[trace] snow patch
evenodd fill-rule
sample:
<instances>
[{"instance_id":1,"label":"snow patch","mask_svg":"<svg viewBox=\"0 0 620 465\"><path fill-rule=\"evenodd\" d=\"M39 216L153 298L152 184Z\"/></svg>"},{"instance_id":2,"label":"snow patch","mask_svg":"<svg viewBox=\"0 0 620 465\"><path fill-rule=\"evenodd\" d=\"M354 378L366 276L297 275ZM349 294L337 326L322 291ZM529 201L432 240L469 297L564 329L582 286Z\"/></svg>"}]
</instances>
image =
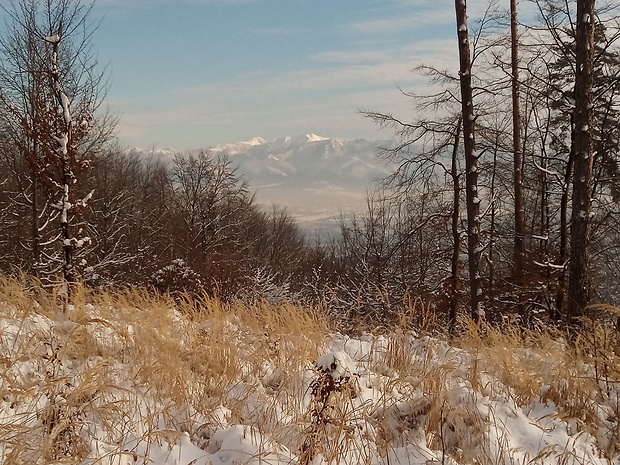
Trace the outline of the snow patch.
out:
<instances>
[{"instance_id":1,"label":"snow patch","mask_svg":"<svg viewBox=\"0 0 620 465\"><path fill-rule=\"evenodd\" d=\"M357 372L357 365L349 355L349 354L343 351L338 351L334 352L330 352L319 357L315 363L320 371L329 375L336 381L343 381L352 378Z\"/></svg>"}]
</instances>

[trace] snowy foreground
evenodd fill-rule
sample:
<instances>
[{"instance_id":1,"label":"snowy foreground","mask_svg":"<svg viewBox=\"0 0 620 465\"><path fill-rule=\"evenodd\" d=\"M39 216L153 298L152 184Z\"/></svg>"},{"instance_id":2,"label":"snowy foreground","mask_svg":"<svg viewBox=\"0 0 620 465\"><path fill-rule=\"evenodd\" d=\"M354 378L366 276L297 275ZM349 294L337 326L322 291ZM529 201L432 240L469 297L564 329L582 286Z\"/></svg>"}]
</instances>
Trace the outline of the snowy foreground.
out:
<instances>
[{"instance_id":1,"label":"snowy foreground","mask_svg":"<svg viewBox=\"0 0 620 465\"><path fill-rule=\"evenodd\" d=\"M325 330L320 320L296 308L227 310L218 305L189 314L167 305L118 299L74 306L67 314L24 300L0 305L0 464L35 463L214 465L253 464L599 464L618 463L618 388L608 368L604 378L593 363L589 365L552 338L542 339L526 349L512 344L510 337L487 343L473 337L453 347L443 340L397 332L391 336L371 335L348 337Z\"/></svg>"}]
</instances>

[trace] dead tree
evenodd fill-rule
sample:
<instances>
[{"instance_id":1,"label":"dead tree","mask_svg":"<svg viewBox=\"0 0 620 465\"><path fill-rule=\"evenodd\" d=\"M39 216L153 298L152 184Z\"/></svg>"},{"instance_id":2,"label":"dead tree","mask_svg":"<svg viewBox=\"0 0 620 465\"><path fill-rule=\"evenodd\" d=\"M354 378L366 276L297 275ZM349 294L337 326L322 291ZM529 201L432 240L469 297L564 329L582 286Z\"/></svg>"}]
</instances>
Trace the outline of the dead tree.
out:
<instances>
[{"instance_id":1,"label":"dead tree","mask_svg":"<svg viewBox=\"0 0 620 465\"><path fill-rule=\"evenodd\" d=\"M511 78L512 98L513 142L514 209L515 213L514 228L514 273L517 283L521 280L523 273L525 262L525 237L526 233L525 224L525 215L523 199L523 177L522 162L523 154L521 135L521 120L519 86L519 44L518 31L517 4L516 0L510 0L511 18L511 66L512 74Z\"/></svg>"},{"instance_id":2,"label":"dead tree","mask_svg":"<svg viewBox=\"0 0 620 465\"><path fill-rule=\"evenodd\" d=\"M457 30L459 57L459 71L461 98L461 105L466 174L465 178L466 198L469 278L470 288L470 310L472 319L477 322L480 318L480 304L482 292L480 269L481 246L480 241L480 199L478 195L478 156L476 152L475 135L475 120L472 85L472 68L467 21L467 15L466 0L455 0Z\"/></svg>"},{"instance_id":3,"label":"dead tree","mask_svg":"<svg viewBox=\"0 0 620 465\"><path fill-rule=\"evenodd\" d=\"M569 269L568 304L567 308L569 321L574 321L582 315L589 302L589 270L588 255L593 167L593 140L592 133L593 111L593 98L592 94L593 80L595 4L595 0L577 0L576 68L575 73L575 111L574 126L576 156L574 161L571 227L571 247Z\"/></svg>"}]
</instances>

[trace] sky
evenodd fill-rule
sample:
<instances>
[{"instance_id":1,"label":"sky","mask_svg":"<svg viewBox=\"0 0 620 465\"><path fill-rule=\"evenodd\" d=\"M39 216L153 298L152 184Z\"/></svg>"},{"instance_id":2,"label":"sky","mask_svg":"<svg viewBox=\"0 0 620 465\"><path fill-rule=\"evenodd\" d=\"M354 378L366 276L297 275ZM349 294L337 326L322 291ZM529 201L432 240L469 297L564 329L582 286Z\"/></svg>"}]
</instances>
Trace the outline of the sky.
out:
<instances>
[{"instance_id":1,"label":"sky","mask_svg":"<svg viewBox=\"0 0 620 465\"><path fill-rule=\"evenodd\" d=\"M120 117L117 133L121 146L182 150L250 139L257 136L268 139L314 133L327 137L381 139L392 135L361 115L359 110L370 110L410 117L413 111L412 103L398 89L417 92L427 84L427 79L413 72L415 65L428 64L455 70L457 66L456 31L453 2L429 0L97 0L90 18L101 23L91 41L101 67L107 66L110 86L106 100L111 111Z\"/></svg>"}]
</instances>

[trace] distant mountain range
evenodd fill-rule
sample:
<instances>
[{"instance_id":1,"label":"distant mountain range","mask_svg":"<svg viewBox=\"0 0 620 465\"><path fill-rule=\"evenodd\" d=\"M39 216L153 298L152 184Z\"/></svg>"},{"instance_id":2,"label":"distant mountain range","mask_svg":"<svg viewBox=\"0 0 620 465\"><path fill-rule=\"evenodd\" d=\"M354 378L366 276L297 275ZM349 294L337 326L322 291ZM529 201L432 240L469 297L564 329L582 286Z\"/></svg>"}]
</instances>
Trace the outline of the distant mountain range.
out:
<instances>
[{"instance_id":1,"label":"distant mountain range","mask_svg":"<svg viewBox=\"0 0 620 465\"><path fill-rule=\"evenodd\" d=\"M258 138L239 143L208 147L211 151L225 153L256 192L256 198L259 203L285 205L293 216L306 228L320 227L325 228L329 222L335 224L341 212L347 214L364 210L366 202L366 194L378 180L387 177L392 171L378 155L380 148L389 145L390 141L370 141L359 139L354 140L321 137L314 133L301 136L280 138L270 141Z\"/></svg>"},{"instance_id":2,"label":"distant mountain range","mask_svg":"<svg viewBox=\"0 0 620 465\"><path fill-rule=\"evenodd\" d=\"M306 231L321 230L321 234L333 232L341 212L345 214L364 211L366 203L366 193L374 187L377 181L389 175L393 171L378 155L380 148L390 145L390 141L371 141L360 139L353 140L321 137L314 133L301 136L281 138L267 141L259 137L244 142L204 147L213 152L225 154L240 175L249 182L250 189L256 192L256 201L265 205L276 204L285 206Z\"/></svg>"}]
</instances>

